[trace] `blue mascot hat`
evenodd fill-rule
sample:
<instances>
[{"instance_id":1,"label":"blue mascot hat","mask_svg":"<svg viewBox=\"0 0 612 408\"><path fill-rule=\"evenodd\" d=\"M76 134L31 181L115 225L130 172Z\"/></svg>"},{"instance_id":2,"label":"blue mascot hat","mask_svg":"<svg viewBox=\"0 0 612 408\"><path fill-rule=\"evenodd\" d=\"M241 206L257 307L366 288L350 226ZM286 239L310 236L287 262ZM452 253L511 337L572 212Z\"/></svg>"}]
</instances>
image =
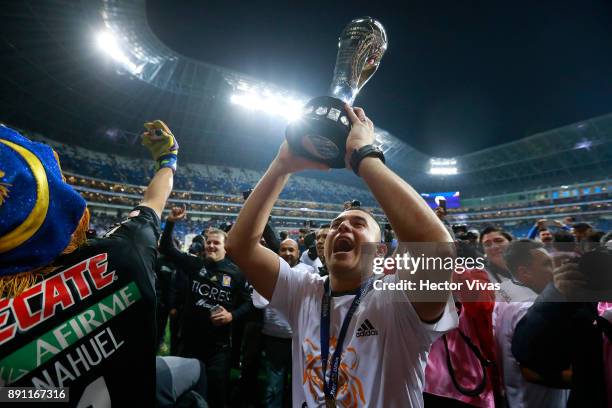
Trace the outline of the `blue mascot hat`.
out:
<instances>
[{"instance_id":1,"label":"blue mascot hat","mask_svg":"<svg viewBox=\"0 0 612 408\"><path fill-rule=\"evenodd\" d=\"M69 185L64 181L59 163L54 151L47 145L31 141L14 130L0 124L0 278L15 275L48 265L66 249L86 210L86 204L83 198Z\"/></svg>"}]
</instances>

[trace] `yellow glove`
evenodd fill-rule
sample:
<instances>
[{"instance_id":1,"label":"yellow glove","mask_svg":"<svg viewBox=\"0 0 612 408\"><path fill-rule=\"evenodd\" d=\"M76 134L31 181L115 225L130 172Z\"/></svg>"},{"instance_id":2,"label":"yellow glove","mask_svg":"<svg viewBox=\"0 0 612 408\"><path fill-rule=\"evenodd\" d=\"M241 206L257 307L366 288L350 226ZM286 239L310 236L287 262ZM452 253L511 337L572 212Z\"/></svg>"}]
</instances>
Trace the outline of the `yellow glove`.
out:
<instances>
[{"instance_id":1,"label":"yellow glove","mask_svg":"<svg viewBox=\"0 0 612 408\"><path fill-rule=\"evenodd\" d=\"M177 163L178 143L170 130L166 124L160 120L144 123L145 130L142 136L142 145L149 149L153 158L156 162L155 169L157 171L162 168L166 167L176 171Z\"/></svg>"}]
</instances>

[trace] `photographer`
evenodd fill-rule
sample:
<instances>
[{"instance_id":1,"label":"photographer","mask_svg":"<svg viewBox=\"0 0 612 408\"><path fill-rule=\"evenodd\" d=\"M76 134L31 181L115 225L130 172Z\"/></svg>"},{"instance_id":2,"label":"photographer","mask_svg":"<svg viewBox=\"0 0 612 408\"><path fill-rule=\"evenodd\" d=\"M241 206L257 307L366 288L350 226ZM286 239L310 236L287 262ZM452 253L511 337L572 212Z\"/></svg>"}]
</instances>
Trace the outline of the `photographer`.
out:
<instances>
[{"instance_id":1,"label":"photographer","mask_svg":"<svg viewBox=\"0 0 612 408\"><path fill-rule=\"evenodd\" d=\"M523 368L531 370L531 381L544 385L571 389L568 407L609 407L612 401L606 401L606 389L604 363L604 341L610 341L612 334L609 321L599 316L600 308L610 304L603 302L598 304L597 300L610 300L610 266L612 254L608 248L599 248L589 251L577 258L566 259L553 273L553 282L547 286L537 298L535 303L517 325L512 343L512 352ZM593 289L604 289L597 292Z\"/></svg>"},{"instance_id":2,"label":"photographer","mask_svg":"<svg viewBox=\"0 0 612 408\"><path fill-rule=\"evenodd\" d=\"M455 237L453 229L449 222L446 218L448 213L447 210L447 204L446 199L441 198L437 200L438 206L433 210L436 215L444 225L453 239L455 239Z\"/></svg>"},{"instance_id":3,"label":"photographer","mask_svg":"<svg viewBox=\"0 0 612 408\"><path fill-rule=\"evenodd\" d=\"M512 354L511 350L512 342L517 324L532 306L537 294L541 293L553 278L553 260L546 250L544 244L529 239L521 239L510 243L504 253L504 258L509 269L516 281L530 288L533 292L533 297L522 302L499 302L496 306L496 320L495 331L504 383L508 406L513 407L537 408L541 407L560 408L565 406L568 395L567 391L528 382L531 378L530 373L523 371Z\"/></svg>"},{"instance_id":4,"label":"photographer","mask_svg":"<svg viewBox=\"0 0 612 408\"><path fill-rule=\"evenodd\" d=\"M478 232L474 230L467 231L467 227L465 231L455 231L455 235L456 241L459 245L467 250L469 248L470 253L475 257L479 256L483 256L482 249L478 244L479 236Z\"/></svg>"},{"instance_id":5,"label":"photographer","mask_svg":"<svg viewBox=\"0 0 612 408\"><path fill-rule=\"evenodd\" d=\"M175 222L185 219L187 212L183 207L173 207L167 219L160 243L160 249L179 269L189 276L190 283L181 324L181 337L182 349L179 354L184 357L197 358L205 364L208 381L208 391L210 407L223 407L226 403L231 363L231 323L241 318L249 312L251 304L243 276L233 263L226 259L225 244L225 232L212 228L207 230L205 245L196 256L180 252L172 243L172 235Z\"/></svg>"},{"instance_id":6,"label":"photographer","mask_svg":"<svg viewBox=\"0 0 612 408\"><path fill-rule=\"evenodd\" d=\"M319 227L319 228L316 232L312 232L314 240L310 245L307 251L301 254L300 261L305 264L311 266L322 276L326 276L328 273L325 263L324 245L329 229L329 225L327 224ZM309 237L309 243L311 240Z\"/></svg>"}]
</instances>

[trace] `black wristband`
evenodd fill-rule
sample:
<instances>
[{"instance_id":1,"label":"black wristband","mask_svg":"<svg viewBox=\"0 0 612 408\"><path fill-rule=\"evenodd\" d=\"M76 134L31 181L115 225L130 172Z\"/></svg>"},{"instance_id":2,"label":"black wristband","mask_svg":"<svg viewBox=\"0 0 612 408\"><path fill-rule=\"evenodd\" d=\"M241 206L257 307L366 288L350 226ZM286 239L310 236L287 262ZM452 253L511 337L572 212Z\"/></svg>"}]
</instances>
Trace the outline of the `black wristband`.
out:
<instances>
[{"instance_id":1,"label":"black wristband","mask_svg":"<svg viewBox=\"0 0 612 408\"><path fill-rule=\"evenodd\" d=\"M385 164L385 159L383 151L379 148L373 145L365 145L359 149L352 152L350 160L350 164L352 169L356 175L359 175L359 167L363 159L367 157L378 157Z\"/></svg>"}]
</instances>

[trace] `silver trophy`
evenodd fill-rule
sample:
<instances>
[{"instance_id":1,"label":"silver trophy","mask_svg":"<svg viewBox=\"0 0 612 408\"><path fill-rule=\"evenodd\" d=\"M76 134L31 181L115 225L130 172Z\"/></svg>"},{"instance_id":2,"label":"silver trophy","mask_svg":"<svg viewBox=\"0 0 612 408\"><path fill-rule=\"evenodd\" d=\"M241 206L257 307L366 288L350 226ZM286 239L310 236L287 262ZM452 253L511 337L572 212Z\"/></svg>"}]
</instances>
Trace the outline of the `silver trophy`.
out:
<instances>
[{"instance_id":1,"label":"silver trophy","mask_svg":"<svg viewBox=\"0 0 612 408\"><path fill-rule=\"evenodd\" d=\"M286 132L286 137L291 150L295 153L312 160L328 164L332 168L345 168L344 160L346 140L350 131L350 123L344 108L345 102L351 105L362 87L375 73L387 48L387 38L385 30L380 22L370 17L364 17L352 20L344 29L339 39L338 50L333 78L330 88L329 96L322 96L312 99L305 105L302 118L288 125Z\"/></svg>"}]
</instances>

